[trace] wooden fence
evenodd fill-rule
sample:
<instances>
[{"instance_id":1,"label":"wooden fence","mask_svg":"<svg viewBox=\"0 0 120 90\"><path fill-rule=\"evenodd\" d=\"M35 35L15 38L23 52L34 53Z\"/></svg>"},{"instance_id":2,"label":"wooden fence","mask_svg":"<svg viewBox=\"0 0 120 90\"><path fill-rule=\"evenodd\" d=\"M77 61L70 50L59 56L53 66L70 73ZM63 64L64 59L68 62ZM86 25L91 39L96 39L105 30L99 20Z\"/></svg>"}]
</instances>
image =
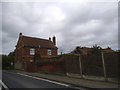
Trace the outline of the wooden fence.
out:
<instances>
[{"instance_id":1,"label":"wooden fence","mask_svg":"<svg viewBox=\"0 0 120 90\"><path fill-rule=\"evenodd\" d=\"M50 59L46 59L42 60L37 63L37 71L40 72L51 73L58 74L62 74L66 75L68 73L77 74L81 76L83 75L98 76L102 76L106 78L111 77L117 78L118 76L118 62L120 54L120 53L115 52L117 53L103 53L103 55L101 54L97 54L83 55L79 56L73 55L64 55L58 58Z\"/></svg>"}]
</instances>

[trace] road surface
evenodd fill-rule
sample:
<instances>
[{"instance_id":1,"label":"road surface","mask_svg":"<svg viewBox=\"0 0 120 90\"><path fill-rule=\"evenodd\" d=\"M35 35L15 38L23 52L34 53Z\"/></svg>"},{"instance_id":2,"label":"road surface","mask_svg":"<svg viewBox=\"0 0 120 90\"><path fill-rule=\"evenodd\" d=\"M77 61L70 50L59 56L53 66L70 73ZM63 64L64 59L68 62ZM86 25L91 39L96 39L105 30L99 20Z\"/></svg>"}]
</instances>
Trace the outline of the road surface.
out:
<instances>
[{"instance_id":1,"label":"road surface","mask_svg":"<svg viewBox=\"0 0 120 90\"><path fill-rule=\"evenodd\" d=\"M9 88L64 88L65 90L65 88L69 90L70 88L68 84L66 84L58 82L45 79L34 77L22 74L16 73L11 72L3 71L2 76L2 82Z\"/></svg>"}]
</instances>

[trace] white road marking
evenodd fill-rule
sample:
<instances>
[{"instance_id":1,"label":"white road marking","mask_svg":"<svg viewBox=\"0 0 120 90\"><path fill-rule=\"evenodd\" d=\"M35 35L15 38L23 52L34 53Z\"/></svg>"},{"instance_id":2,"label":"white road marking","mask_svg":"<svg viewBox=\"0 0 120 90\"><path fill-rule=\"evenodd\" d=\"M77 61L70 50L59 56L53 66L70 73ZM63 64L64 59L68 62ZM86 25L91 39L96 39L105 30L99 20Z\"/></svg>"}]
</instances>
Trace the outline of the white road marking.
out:
<instances>
[{"instance_id":1,"label":"white road marking","mask_svg":"<svg viewBox=\"0 0 120 90\"><path fill-rule=\"evenodd\" d=\"M60 85L68 87L70 87L70 85L58 82L45 79L36 77L23 74L19 73L16 74L22 75L28 77L34 78L40 80L46 81L49 82Z\"/></svg>"},{"instance_id":2,"label":"white road marking","mask_svg":"<svg viewBox=\"0 0 120 90\"><path fill-rule=\"evenodd\" d=\"M7 90L9 90L7 86L0 80L1 85Z\"/></svg>"}]
</instances>

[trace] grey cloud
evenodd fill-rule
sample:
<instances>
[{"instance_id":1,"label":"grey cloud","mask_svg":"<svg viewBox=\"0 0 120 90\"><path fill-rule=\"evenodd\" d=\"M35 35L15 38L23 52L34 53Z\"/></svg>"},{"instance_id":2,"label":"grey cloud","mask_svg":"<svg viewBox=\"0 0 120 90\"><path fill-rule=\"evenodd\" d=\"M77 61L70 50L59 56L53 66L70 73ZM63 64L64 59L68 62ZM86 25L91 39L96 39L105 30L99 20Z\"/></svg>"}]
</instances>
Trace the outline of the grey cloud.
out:
<instances>
[{"instance_id":1,"label":"grey cloud","mask_svg":"<svg viewBox=\"0 0 120 90\"><path fill-rule=\"evenodd\" d=\"M107 23L112 22L112 18L113 20L116 16L117 18L117 3L86 3L84 4L78 4L78 7L76 4L76 6L74 5L73 7L70 5L67 6L66 4L66 8L68 9L64 9L67 11L65 11L67 15L66 18L67 19L69 23L76 24L78 24L83 23L81 24L88 22L90 20L105 20L103 21ZM74 6L74 10L73 8Z\"/></svg>"},{"instance_id":2,"label":"grey cloud","mask_svg":"<svg viewBox=\"0 0 120 90\"><path fill-rule=\"evenodd\" d=\"M33 36L43 38L53 37L51 36L55 35L57 38L57 45L59 49L59 52L69 52L75 48L77 46L87 46L91 47L92 45L97 44L103 47L111 46L112 48L116 49L118 44L117 40L118 36L117 37L118 32L117 23L118 25L117 18L117 3L100 3L96 2L92 3L72 3L66 2L68 3L62 2L63 3L54 2L44 3L46 2L36 3L27 3L23 2L25 3L3 3L2 13L3 19L2 26L3 26L2 30L3 34L3 53L8 53L14 49L17 42L19 32L21 32L25 35ZM10 48L8 50L7 48L9 44Z\"/></svg>"},{"instance_id":3,"label":"grey cloud","mask_svg":"<svg viewBox=\"0 0 120 90\"><path fill-rule=\"evenodd\" d=\"M2 53L2 3L0 3L0 53Z\"/></svg>"}]
</instances>

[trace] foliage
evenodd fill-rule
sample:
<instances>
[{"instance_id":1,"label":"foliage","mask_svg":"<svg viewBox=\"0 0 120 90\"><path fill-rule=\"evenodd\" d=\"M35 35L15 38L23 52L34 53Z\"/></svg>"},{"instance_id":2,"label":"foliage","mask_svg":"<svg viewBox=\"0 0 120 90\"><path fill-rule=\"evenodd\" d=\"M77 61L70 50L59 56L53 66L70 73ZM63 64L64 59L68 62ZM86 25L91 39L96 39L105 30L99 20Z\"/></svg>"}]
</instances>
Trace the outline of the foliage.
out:
<instances>
[{"instance_id":1,"label":"foliage","mask_svg":"<svg viewBox=\"0 0 120 90\"><path fill-rule=\"evenodd\" d=\"M108 46L107 49L111 49L112 48Z\"/></svg>"},{"instance_id":2,"label":"foliage","mask_svg":"<svg viewBox=\"0 0 120 90\"><path fill-rule=\"evenodd\" d=\"M100 54L101 52L101 50L102 48L96 44L92 47L92 54Z\"/></svg>"},{"instance_id":3,"label":"foliage","mask_svg":"<svg viewBox=\"0 0 120 90\"><path fill-rule=\"evenodd\" d=\"M81 53L80 48L78 45L72 52L71 50L71 53L76 54L80 54Z\"/></svg>"},{"instance_id":4,"label":"foliage","mask_svg":"<svg viewBox=\"0 0 120 90\"><path fill-rule=\"evenodd\" d=\"M10 61L8 60L8 56L6 55L2 55L2 69L8 69L10 66Z\"/></svg>"},{"instance_id":5,"label":"foliage","mask_svg":"<svg viewBox=\"0 0 120 90\"><path fill-rule=\"evenodd\" d=\"M82 52L78 49L81 48L77 46L75 50L75 53L80 53Z\"/></svg>"},{"instance_id":6,"label":"foliage","mask_svg":"<svg viewBox=\"0 0 120 90\"><path fill-rule=\"evenodd\" d=\"M15 51L14 51L12 52L11 52L7 55L2 55L2 69L14 69L14 61L15 55ZM13 64L13 65L12 66L12 64Z\"/></svg>"}]
</instances>

